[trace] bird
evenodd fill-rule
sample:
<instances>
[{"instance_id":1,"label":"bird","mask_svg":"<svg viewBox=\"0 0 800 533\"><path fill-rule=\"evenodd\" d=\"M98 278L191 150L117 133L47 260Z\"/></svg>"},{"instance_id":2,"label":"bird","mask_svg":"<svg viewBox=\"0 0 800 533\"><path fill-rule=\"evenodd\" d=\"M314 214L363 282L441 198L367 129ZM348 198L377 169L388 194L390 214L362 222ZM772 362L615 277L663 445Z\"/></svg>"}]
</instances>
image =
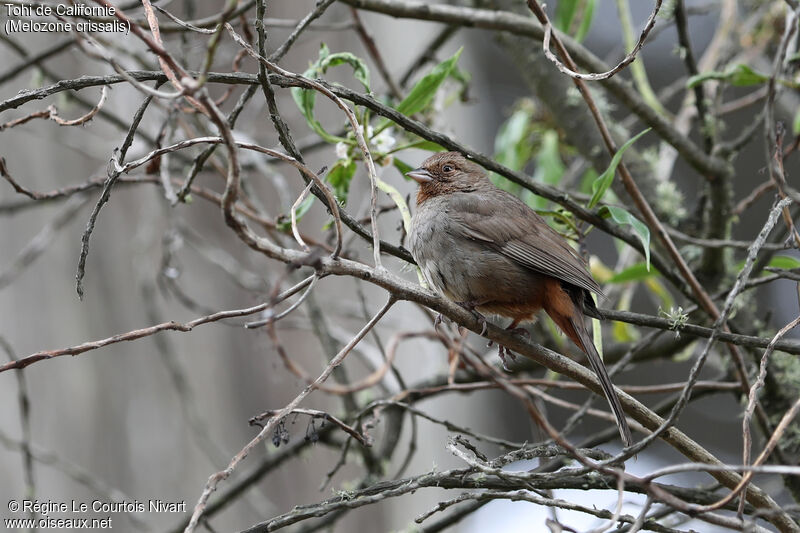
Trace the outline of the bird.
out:
<instances>
[{"instance_id":1,"label":"bird","mask_svg":"<svg viewBox=\"0 0 800 533\"><path fill-rule=\"evenodd\" d=\"M415 211L412 218L408 238L409 250L428 285L452 301L475 313L485 326L484 313L513 319L507 329L522 333L527 331L517 327L520 323L531 321L540 310L544 310L565 335L583 351L598 378L616 421L623 442L629 447L634 443L620 400L584 322L584 315L600 318L591 293L602 294L601 289L588 271L585 263L561 235L549 226L543 218L517 197L495 186L489 179L484 169L458 152L439 152L427 158L420 167L405 174L418 183ZM505 364L502 345L498 351Z\"/></svg>"}]
</instances>

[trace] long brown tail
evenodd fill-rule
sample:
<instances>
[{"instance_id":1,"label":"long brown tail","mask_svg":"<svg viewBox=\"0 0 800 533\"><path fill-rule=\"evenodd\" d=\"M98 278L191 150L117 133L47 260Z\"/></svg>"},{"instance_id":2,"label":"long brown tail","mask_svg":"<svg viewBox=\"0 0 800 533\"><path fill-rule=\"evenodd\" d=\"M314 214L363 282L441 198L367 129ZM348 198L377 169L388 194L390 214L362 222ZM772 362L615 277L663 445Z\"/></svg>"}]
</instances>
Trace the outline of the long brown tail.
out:
<instances>
[{"instance_id":1,"label":"long brown tail","mask_svg":"<svg viewBox=\"0 0 800 533\"><path fill-rule=\"evenodd\" d=\"M631 446L633 442L632 434L627 422L620 400L614 389L613 385L604 364L597 351L589 335L583 320L583 314L566 292L562 291L557 297L553 299L544 307L546 312L570 339L586 354L591 366L596 374L613 413L622 439L626 446ZM569 298L569 306L565 300Z\"/></svg>"}]
</instances>

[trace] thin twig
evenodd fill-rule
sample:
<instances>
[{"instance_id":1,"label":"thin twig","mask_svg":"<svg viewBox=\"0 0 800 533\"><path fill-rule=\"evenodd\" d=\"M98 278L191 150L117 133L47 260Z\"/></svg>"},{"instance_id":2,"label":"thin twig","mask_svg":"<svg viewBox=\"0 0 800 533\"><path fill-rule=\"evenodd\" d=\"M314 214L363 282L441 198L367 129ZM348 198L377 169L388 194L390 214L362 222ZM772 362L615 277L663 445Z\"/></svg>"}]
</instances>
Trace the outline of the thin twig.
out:
<instances>
[{"instance_id":1,"label":"thin twig","mask_svg":"<svg viewBox=\"0 0 800 533\"><path fill-rule=\"evenodd\" d=\"M14 369L22 369L38 361L69 355L77 355L109 345L150 336L162 331L190 332L196 327L226 319L235 318L250 315L266 309L270 304L264 303L248 308L222 311L195 319L185 323L170 321L116 335L96 341L91 341L67 348L37 352L12 362L0 365L0 373Z\"/></svg>"},{"instance_id":2,"label":"thin twig","mask_svg":"<svg viewBox=\"0 0 800 533\"><path fill-rule=\"evenodd\" d=\"M684 0L677 0L673 12L674 14L679 43L681 47L681 57L690 76L694 76L699 73L690 40L688 26L688 20ZM703 84L699 83L693 87L695 109L696 107L700 133L701 133L704 139L705 147L706 152L711 152L713 145L713 139L710 134L711 129L708 123L709 118L705 98Z\"/></svg>"},{"instance_id":3,"label":"thin twig","mask_svg":"<svg viewBox=\"0 0 800 533\"><path fill-rule=\"evenodd\" d=\"M194 509L190 520L185 529L185 533L191 533L195 530L206 507L210 496L216 489L219 483L230 476L242 460L271 433L282 419L294 409L312 392L325 382L334 370L344 359L355 346L380 320L396 301L392 295L388 301L378 312L340 352L331 360L323 371L313 383L307 386L287 405L276 413L262 429L257 436L253 439L238 453L233 457L225 470L213 474L209 479Z\"/></svg>"},{"instance_id":4,"label":"thin twig","mask_svg":"<svg viewBox=\"0 0 800 533\"><path fill-rule=\"evenodd\" d=\"M728 330L724 317L682 256L633 178L625 163L621 161L618 167L625 189L644 218L646 224L662 243L684 279L691 288L692 294L704 310L716 321L720 321L722 329ZM584 81L577 78L572 79L589 108L603 139L608 154L616 154L617 148L606 123ZM742 383L743 390L749 389L749 383L742 354L734 344L726 344L731 354L738 376ZM549 24L548 16L536 0L526 0L530 9L543 25ZM553 39L559 53L567 66L573 70L577 68L567 49L557 37ZM770 428L766 414L760 408L759 413L759 421L766 432ZM720 175L717 180L723 180Z\"/></svg>"},{"instance_id":5,"label":"thin twig","mask_svg":"<svg viewBox=\"0 0 800 533\"><path fill-rule=\"evenodd\" d=\"M357 9L351 7L350 12L354 22L355 28L367 51L372 59L375 63L391 94L398 101L402 99L402 93L400 88L394 80L386 65L374 39L369 33L362 22Z\"/></svg>"},{"instance_id":6,"label":"thin twig","mask_svg":"<svg viewBox=\"0 0 800 533\"><path fill-rule=\"evenodd\" d=\"M337 96L327 88L315 81L285 70L260 55L236 33L230 25L226 25L229 32L237 43L245 49L252 57L260 62L271 71L300 81L329 98L345 113L363 156L370 180L371 188L371 225L373 240L373 257L376 268L382 269L380 254L380 239L378 231L377 214L377 172L367 143L353 111Z\"/></svg>"},{"instance_id":7,"label":"thin twig","mask_svg":"<svg viewBox=\"0 0 800 533\"><path fill-rule=\"evenodd\" d=\"M764 386L767 373L769 359L772 353L775 349L775 343L793 329L800 323L800 315L780 329L770 342L761 359L758 375L749 392L747 404L742 422L743 434L743 449L742 456L744 465L750 464L752 442L752 438L750 429L750 425L755 408L757 396L759 389ZM742 480L741 489L731 491L728 497L721 500L722 505L733 498L739 492L746 490L747 485L753 475L745 475ZM741 506L738 514L742 514ZM770 441L777 440L773 437ZM743 505L744 499L740 504ZM762 455L765 460L766 456ZM766 448L770 448L769 444Z\"/></svg>"},{"instance_id":8,"label":"thin twig","mask_svg":"<svg viewBox=\"0 0 800 533\"><path fill-rule=\"evenodd\" d=\"M605 72L597 73L580 73L575 70L576 66L562 63L550 50L550 44L553 28L549 21L540 19L544 28L543 47L544 53L550 61L554 63L558 70L576 80L597 81L608 79L624 69L627 65L633 62L644 44L645 40L655 24L658 13L662 4L662 0L655 0L655 5L642 31L638 40L631 51L615 66Z\"/></svg>"},{"instance_id":9,"label":"thin twig","mask_svg":"<svg viewBox=\"0 0 800 533\"><path fill-rule=\"evenodd\" d=\"M733 287L727 296L720 317L716 320L712 331L700 355L695 362L686 381L685 387L667 419L652 433L631 448L629 452L637 453L669 429L686 406L692 391L693 385L696 381L714 342L723 330L725 323L737 296L747 280L755 262L758 252L777 222L778 217L784 206L789 204L788 200L782 200L772 209L768 218L757 238L753 242L744 266L740 272Z\"/></svg>"},{"instance_id":10,"label":"thin twig","mask_svg":"<svg viewBox=\"0 0 800 533\"><path fill-rule=\"evenodd\" d=\"M302 20L298 22L295 28L289 36L274 53L269 56L269 61L274 62L279 62L285 55L296 40L306 29L310 27L311 23L322 15L328 7L332 4L334 0L321 0L316 2L315 8L305 16Z\"/></svg>"},{"instance_id":11,"label":"thin twig","mask_svg":"<svg viewBox=\"0 0 800 533\"><path fill-rule=\"evenodd\" d=\"M86 227L81 237L81 246L76 275L76 292L81 300L84 294L83 283L86 261L88 256L90 239L101 209L109 201L111 190L119 178L120 173L115 166L123 162L132 141L146 110L150 104L153 97L148 94L140 105L134 115L121 149L113 154L112 158L107 171L108 176L103 186L103 190L93 209L87 222Z\"/></svg>"},{"instance_id":12,"label":"thin twig","mask_svg":"<svg viewBox=\"0 0 800 533\"><path fill-rule=\"evenodd\" d=\"M355 429L334 416L324 411L314 409L296 408L285 414L302 414L310 416L313 418L321 418L332 423L354 438L364 446L371 446L371 438L360 433ZM262 421L266 419L271 419L278 415L281 411L271 410L255 416L248 421L252 425L257 425L263 427Z\"/></svg>"}]
</instances>

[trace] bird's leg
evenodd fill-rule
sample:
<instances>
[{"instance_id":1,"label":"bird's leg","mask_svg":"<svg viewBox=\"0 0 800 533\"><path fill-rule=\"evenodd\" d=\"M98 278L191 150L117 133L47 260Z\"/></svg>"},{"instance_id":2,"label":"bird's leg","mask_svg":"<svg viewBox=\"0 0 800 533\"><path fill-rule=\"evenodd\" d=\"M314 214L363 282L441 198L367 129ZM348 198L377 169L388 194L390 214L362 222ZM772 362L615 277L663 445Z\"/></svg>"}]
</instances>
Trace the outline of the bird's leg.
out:
<instances>
[{"instance_id":1,"label":"bird's leg","mask_svg":"<svg viewBox=\"0 0 800 533\"><path fill-rule=\"evenodd\" d=\"M438 313L434 320L433 327L436 333L439 333L439 326L442 324L443 320L443 315L440 313Z\"/></svg>"},{"instance_id":2,"label":"bird's leg","mask_svg":"<svg viewBox=\"0 0 800 533\"><path fill-rule=\"evenodd\" d=\"M485 317L475 309L478 305L482 305L483 301L475 300L469 300L471 301L456 302L458 305L470 312L477 318L482 327L480 334L482 336L486 334L487 328L487 321Z\"/></svg>"},{"instance_id":3,"label":"bird's leg","mask_svg":"<svg viewBox=\"0 0 800 533\"><path fill-rule=\"evenodd\" d=\"M506 355L508 355L512 360L516 360L516 355L503 345L498 344L498 354L503 364L503 368L508 372L510 370L507 364ZM511 333L520 335L530 339L530 334L528 330L517 326L521 319L514 319L512 323L505 329ZM492 344L491 340L488 345L489 346L493 345Z\"/></svg>"},{"instance_id":4,"label":"bird's leg","mask_svg":"<svg viewBox=\"0 0 800 533\"><path fill-rule=\"evenodd\" d=\"M513 334L519 335L525 337L526 339L530 339L530 332L526 328L520 327L514 327L516 323L514 323L505 329L509 331Z\"/></svg>"},{"instance_id":5,"label":"bird's leg","mask_svg":"<svg viewBox=\"0 0 800 533\"><path fill-rule=\"evenodd\" d=\"M512 360L516 360L516 355L512 352L502 345L498 345L498 355L501 359L503 370L510 373L511 371L507 361L506 356L507 354Z\"/></svg>"}]
</instances>

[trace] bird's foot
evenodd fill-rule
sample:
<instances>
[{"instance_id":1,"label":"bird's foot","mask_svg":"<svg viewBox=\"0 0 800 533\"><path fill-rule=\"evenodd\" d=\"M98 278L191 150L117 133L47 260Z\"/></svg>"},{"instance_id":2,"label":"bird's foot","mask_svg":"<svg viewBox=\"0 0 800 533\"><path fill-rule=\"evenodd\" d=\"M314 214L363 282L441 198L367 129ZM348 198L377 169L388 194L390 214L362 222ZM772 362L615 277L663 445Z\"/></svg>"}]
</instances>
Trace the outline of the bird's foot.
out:
<instances>
[{"instance_id":1,"label":"bird's foot","mask_svg":"<svg viewBox=\"0 0 800 533\"><path fill-rule=\"evenodd\" d=\"M436 333L440 333L439 331L439 327L443 322L444 318L442 314L438 313L434 320L433 327Z\"/></svg>"},{"instance_id":2,"label":"bird's foot","mask_svg":"<svg viewBox=\"0 0 800 533\"><path fill-rule=\"evenodd\" d=\"M503 370L510 373L512 371L508 365L508 361L506 357L507 356L512 360L516 360L516 355L503 345L498 345L498 354L502 362Z\"/></svg>"},{"instance_id":3,"label":"bird's foot","mask_svg":"<svg viewBox=\"0 0 800 533\"><path fill-rule=\"evenodd\" d=\"M526 339L530 339L530 333L527 329L520 327L513 327L513 329L510 325L506 330L513 334L525 337Z\"/></svg>"},{"instance_id":4,"label":"bird's foot","mask_svg":"<svg viewBox=\"0 0 800 533\"><path fill-rule=\"evenodd\" d=\"M473 314L478 320L482 327L480 334L481 336L485 335L488 326L487 325L488 323L484 315L480 313L475 309L481 302L474 300L470 300L472 301L455 302L460 306Z\"/></svg>"},{"instance_id":5,"label":"bird's foot","mask_svg":"<svg viewBox=\"0 0 800 533\"><path fill-rule=\"evenodd\" d=\"M516 360L516 355L503 345L498 345L498 354L502 362L503 369L507 372L511 371L507 363L506 355L512 360ZM515 327L517 323L513 323L505 329L513 334L519 335L530 339L530 334L527 329L519 327ZM486 347L491 347L494 342L490 340Z\"/></svg>"}]
</instances>

